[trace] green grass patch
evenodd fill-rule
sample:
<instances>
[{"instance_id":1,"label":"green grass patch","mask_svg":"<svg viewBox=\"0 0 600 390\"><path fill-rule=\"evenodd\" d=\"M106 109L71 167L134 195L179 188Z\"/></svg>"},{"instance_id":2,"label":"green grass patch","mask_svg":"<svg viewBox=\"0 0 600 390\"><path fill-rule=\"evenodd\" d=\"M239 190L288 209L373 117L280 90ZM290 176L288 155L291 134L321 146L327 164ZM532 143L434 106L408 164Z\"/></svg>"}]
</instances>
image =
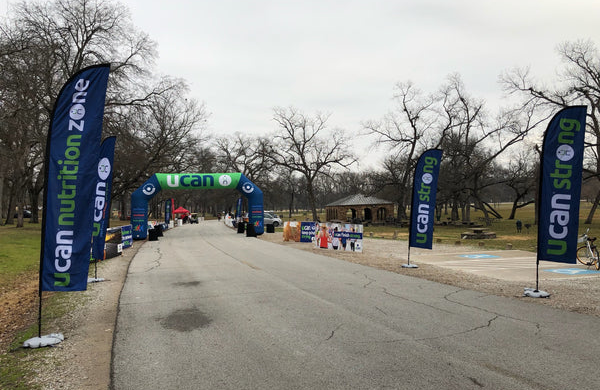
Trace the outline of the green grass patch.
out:
<instances>
[{"instance_id":1,"label":"green grass patch","mask_svg":"<svg viewBox=\"0 0 600 390\"><path fill-rule=\"evenodd\" d=\"M24 341L37 336L39 331L37 320L23 331L17 334L9 348L9 352L0 355L0 389L26 389L33 390L42 389L40 385L31 384L27 381L35 375L35 367L46 363L46 354L47 348L31 349L22 347ZM56 331L60 332L60 323L62 318L69 313L74 311L86 303L89 296L87 291L61 293L45 292L42 309L42 334L48 334Z\"/></svg>"},{"instance_id":2,"label":"green grass patch","mask_svg":"<svg viewBox=\"0 0 600 390\"><path fill-rule=\"evenodd\" d=\"M32 360L30 354L39 354L41 351L17 351L10 354L0 355L0 389L29 390L34 390L41 389L41 386L37 385L33 385L29 383L30 378L35 374L32 368L32 364L40 364L30 361Z\"/></svg>"},{"instance_id":3,"label":"green grass patch","mask_svg":"<svg viewBox=\"0 0 600 390\"><path fill-rule=\"evenodd\" d=\"M17 228L13 226L0 226L0 257L0 283L4 286L10 285L13 280L19 275L39 269L41 225L37 224L27 224L22 228Z\"/></svg>"},{"instance_id":4,"label":"green grass patch","mask_svg":"<svg viewBox=\"0 0 600 390\"><path fill-rule=\"evenodd\" d=\"M41 241L41 224L33 224L25 223L24 228L17 228L13 225L0 226L0 282L3 290L8 290L18 282L19 278L28 277L38 278ZM35 320L25 331L18 333L9 348L9 352L0 355L0 389L18 389L36 390L42 387L29 383L30 379L35 376L35 367L43 363L46 348L34 349L26 349L22 348L23 341L38 336L38 324ZM74 310L86 301L86 292L79 292L57 293L45 292L42 315L42 334L53 333L54 325L66 314ZM124 223L120 223L112 226L118 226Z\"/></svg>"}]
</instances>

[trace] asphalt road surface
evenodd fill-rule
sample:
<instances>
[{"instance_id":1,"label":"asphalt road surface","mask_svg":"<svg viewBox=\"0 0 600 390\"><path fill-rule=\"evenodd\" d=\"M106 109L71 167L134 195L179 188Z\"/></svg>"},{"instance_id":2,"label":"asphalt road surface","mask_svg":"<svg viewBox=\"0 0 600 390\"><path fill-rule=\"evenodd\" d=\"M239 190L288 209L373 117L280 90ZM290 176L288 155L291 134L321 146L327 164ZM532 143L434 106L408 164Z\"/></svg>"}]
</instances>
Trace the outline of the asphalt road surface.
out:
<instances>
[{"instance_id":1,"label":"asphalt road surface","mask_svg":"<svg viewBox=\"0 0 600 390\"><path fill-rule=\"evenodd\" d=\"M159 240L146 242L132 261L121 296L113 349L112 388L116 390L151 389L519 389L600 389L600 321L596 318L562 311L524 301L507 299L404 276L270 243L240 234L215 221L206 221L196 225L186 225L169 230Z\"/></svg>"}]
</instances>

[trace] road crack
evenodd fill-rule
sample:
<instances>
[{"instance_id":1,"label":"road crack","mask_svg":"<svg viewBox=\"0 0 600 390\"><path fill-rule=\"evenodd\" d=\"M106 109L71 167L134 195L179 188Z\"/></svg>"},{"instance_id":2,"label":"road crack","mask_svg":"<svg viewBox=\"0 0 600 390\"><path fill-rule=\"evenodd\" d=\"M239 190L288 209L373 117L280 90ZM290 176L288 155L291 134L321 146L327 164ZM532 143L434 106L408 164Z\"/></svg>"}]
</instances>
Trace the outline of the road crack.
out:
<instances>
[{"instance_id":1,"label":"road crack","mask_svg":"<svg viewBox=\"0 0 600 390\"><path fill-rule=\"evenodd\" d=\"M541 324L537 322L515 317L500 313L477 306L465 304L456 300L450 299L453 295L463 291L467 291L468 290L459 289L448 294L444 296L445 300L454 304L464 307L480 311L496 316L494 319L498 318L502 318L521 322L535 326L535 331L534 335L538 335L542 330ZM489 296L489 294L485 294L480 297Z\"/></svg>"},{"instance_id":2,"label":"road crack","mask_svg":"<svg viewBox=\"0 0 600 390\"><path fill-rule=\"evenodd\" d=\"M158 258L151 263L152 265L147 269L143 272L149 272L155 269L160 267L163 255L159 247L158 246L154 252L158 254Z\"/></svg>"},{"instance_id":3,"label":"road crack","mask_svg":"<svg viewBox=\"0 0 600 390\"><path fill-rule=\"evenodd\" d=\"M339 324L341 325L338 325L335 329L331 331L331 334L324 340L327 341L333 338L335 334L336 331L340 329L343 325L344 324Z\"/></svg>"}]
</instances>

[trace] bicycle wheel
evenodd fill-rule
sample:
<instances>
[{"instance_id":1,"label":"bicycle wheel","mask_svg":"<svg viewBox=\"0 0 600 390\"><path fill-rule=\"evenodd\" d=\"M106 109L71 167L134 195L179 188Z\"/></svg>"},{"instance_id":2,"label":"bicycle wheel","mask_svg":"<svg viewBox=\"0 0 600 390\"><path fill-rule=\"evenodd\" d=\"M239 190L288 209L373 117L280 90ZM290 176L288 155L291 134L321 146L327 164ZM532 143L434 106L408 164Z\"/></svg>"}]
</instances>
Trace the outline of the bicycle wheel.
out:
<instances>
[{"instance_id":1,"label":"bicycle wheel","mask_svg":"<svg viewBox=\"0 0 600 390\"><path fill-rule=\"evenodd\" d=\"M594 246L593 251L595 266L596 270L600 270L600 261L598 249L595 247Z\"/></svg>"},{"instance_id":2,"label":"bicycle wheel","mask_svg":"<svg viewBox=\"0 0 600 390\"><path fill-rule=\"evenodd\" d=\"M594 257L593 259L594 254L592 254L590 249L585 245L578 248L576 254L577 260L582 264L589 266L594 264ZM596 249L596 257L598 252Z\"/></svg>"}]
</instances>

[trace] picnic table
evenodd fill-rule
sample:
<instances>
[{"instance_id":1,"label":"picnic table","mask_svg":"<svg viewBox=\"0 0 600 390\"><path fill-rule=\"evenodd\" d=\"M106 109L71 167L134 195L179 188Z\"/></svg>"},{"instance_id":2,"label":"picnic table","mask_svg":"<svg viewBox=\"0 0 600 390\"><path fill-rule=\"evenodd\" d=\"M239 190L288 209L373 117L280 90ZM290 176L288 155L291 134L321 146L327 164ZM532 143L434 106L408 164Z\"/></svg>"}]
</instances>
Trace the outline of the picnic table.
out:
<instances>
[{"instance_id":1,"label":"picnic table","mask_svg":"<svg viewBox=\"0 0 600 390\"><path fill-rule=\"evenodd\" d=\"M477 227L472 227L474 228L470 228L471 232L465 232L461 233L461 238L464 239L492 239L496 238L496 233L494 232L489 232L487 228Z\"/></svg>"}]
</instances>

